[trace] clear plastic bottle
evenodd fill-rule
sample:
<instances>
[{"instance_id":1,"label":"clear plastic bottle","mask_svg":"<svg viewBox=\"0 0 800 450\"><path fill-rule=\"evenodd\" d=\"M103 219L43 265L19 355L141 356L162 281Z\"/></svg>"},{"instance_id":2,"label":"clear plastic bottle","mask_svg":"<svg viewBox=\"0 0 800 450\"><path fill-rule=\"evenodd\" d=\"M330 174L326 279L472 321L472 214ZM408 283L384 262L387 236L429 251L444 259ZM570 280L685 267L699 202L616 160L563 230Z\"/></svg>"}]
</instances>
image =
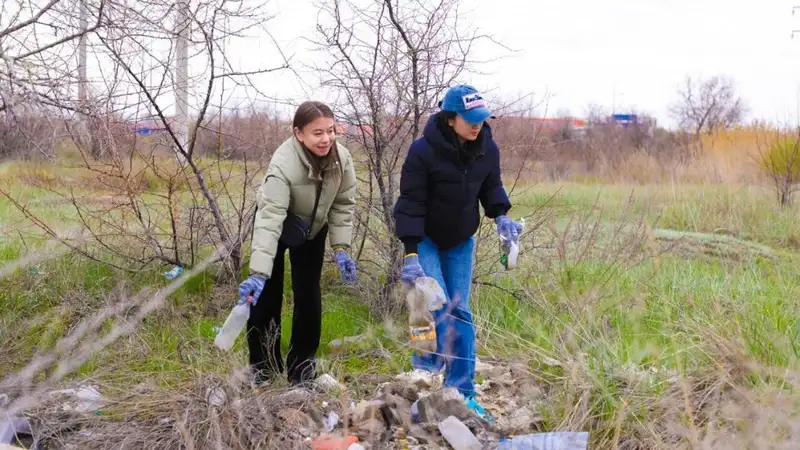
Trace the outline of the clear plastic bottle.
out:
<instances>
[{"instance_id":1,"label":"clear plastic bottle","mask_svg":"<svg viewBox=\"0 0 800 450\"><path fill-rule=\"evenodd\" d=\"M409 339L412 350L422 354L436 352L436 332L435 321L431 312L441 309L446 302L444 291L435 279L428 277L419 277L407 292L406 299L409 309Z\"/></svg>"},{"instance_id":2,"label":"clear plastic bottle","mask_svg":"<svg viewBox=\"0 0 800 450\"><path fill-rule=\"evenodd\" d=\"M509 439L501 439L497 448L499 450L529 450L533 449L542 450L587 450L589 433L587 432L549 432L545 433L530 434L519 436L515 436Z\"/></svg>"},{"instance_id":3,"label":"clear plastic bottle","mask_svg":"<svg viewBox=\"0 0 800 450\"><path fill-rule=\"evenodd\" d=\"M235 305L215 339L215 345L219 348L226 351L231 349L237 337L245 326L249 318L250 310L250 302Z\"/></svg>"}]
</instances>

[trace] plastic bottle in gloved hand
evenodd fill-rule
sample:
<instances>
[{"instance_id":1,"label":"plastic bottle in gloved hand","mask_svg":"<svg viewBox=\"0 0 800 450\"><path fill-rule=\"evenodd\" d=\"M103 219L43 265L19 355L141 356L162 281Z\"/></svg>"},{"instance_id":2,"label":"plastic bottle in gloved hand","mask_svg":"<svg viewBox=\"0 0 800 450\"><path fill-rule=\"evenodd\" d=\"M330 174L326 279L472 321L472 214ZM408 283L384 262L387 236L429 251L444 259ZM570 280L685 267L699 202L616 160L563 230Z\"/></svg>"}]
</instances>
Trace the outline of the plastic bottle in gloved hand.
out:
<instances>
[{"instance_id":1,"label":"plastic bottle in gloved hand","mask_svg":"<svg viewBox=\"0 0 800 450\"><path fill-rule=\"evenodd\" d=\"M250 310L250 302L237 304L232 310L215 339L215 345L222 350L227 351L231 349L234 344L237 337L244 328L249 318Z\"/></svg>"},{"instance_id":2,"label":"plastic bottle in gloved hand","mask_svg":"<svg viewBox=\"0 0 800 450\"><path fill-rule=\"evenodd\" d=\"M237 337L245 327L249 317L251 305L256 303L265 285L266 281L264 277L257 274L253 274L240 284L239 289L240 298L236 305L232 310L215 339L215 345L219 348L226 351L231 349Z\"/></svg>"},{"instance_id":3,"label":"plastic bottle in gloved hand","mask_svg":"<svg viewBox=\"0 0 800 450\"><path fill-rule=\"evenodd\" d=\"M446 301L444 291L435 279L423 276L415 279L413 286L409 288L406 294L406 299L409 310L409 336L411 349L419 353L431 353L436 351L436 336L435 321L431 312L441 309Z\"/></svg>"},{"instance_id":4,"label":"plastic bottle in gloved hand","mask_svg":"<svg viewBox=\"0 0 800 450\"><path fill-rule=\"evenodd\" d=\"M498 226L498 233L500 240L501 257L500 261L506 270L518 267L519 242L519 237L524 229L524 218L518 223L512 221L505 216L500 216L506 219L500 219Z\"/></svg>"}]
</instances>

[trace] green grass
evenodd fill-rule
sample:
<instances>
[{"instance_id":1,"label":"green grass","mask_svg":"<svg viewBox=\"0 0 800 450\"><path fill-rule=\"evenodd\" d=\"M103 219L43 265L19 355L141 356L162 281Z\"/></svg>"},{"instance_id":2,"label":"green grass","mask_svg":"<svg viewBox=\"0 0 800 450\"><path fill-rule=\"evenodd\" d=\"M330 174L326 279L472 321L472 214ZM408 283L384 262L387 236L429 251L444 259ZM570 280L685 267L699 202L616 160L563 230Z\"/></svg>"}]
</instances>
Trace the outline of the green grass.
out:
<instances>
[{"instance_id":1,"label":"green grass","mask_svg":"<svg viewBox=\"0 0 800 450\"><path fill-rule=\"evenodd\" d=\"M748 392L747 403L769 408L772 389L795 395L784 374L798 371L800 354L800 274L796 269L800 254L800 224L796 207L781 211L768 189L728 185L612 186L565 183L525 187L514 201L513 217L532 213L553 215L521 255L523 265L515 272L481 276L472 297L481 357L524 361L547 392L547 400L538 404L544 429L590 428L594 448L612 448L624 439L652 449L674 434L665 423L672 421L691 430L706 429L704 399L714 392L726 392L731 399ZM246 346L241 337L229 355L213 347L214 328L222 324L235 298L236 286L219 286L211 269L187 281L162 309L148 317L135 334L121 339L89 360L73 377L92 377L125 384L150 383L173 387L207 373L225 374L247 362ZM22 367L34 354L53 348L58 339L120 292L135 293L143 288L167 285L158 269L131 276L74 255L65 255L0 280L0 341L15 343L0 352L0 377ZM324 278L323 321L320 356L336 376L397 372L410 369L409 354L403 343L403 317L395 318L396 327L369 316L368 293L341 288L332 264L326 263ZM622 245L636 227L624 228L622 237L612 235L615 224L644 216L649 230L636 247L637 259ZM36 249L7 231L0 243L0 260L10 262ZM291 277L286 272L281 343L285 354L292 331ZM326 345L333 339L365 334L364 341L339 353L330 353ZM45 205L49 197L33 187L18 191L28 201ZM717 413L715 427L747 427L747 422ZM5 200L0 197L1 226L19 219ZM580 233L595 222L602 224L600 236L590 241ZM36 206L51 219L60 217L57 209ZM594 215L582 216L596 205L600 208ZM389 358L377 354L380 347L389 352ZM556 243L567 242L559 254ZM482 267L497 266L492 259Z\"/></svg>"}]
</instances>

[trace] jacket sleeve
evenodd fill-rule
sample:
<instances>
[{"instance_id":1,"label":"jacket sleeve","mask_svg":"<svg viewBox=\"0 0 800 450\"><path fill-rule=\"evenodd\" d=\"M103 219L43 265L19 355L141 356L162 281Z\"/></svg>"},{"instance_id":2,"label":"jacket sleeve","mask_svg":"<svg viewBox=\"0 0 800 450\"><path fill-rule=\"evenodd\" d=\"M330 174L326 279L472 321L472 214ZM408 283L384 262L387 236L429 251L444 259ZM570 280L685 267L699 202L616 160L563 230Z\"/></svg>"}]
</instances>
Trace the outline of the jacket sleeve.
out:
<instances>
[{"instance_id":1,"label":"jacket sleeve","mask_svg":"<svg viewBox=\"0 0 800 450\"><path fill-rule=\"evenodd\" d=\"M353 163L352 158L348 152L346 160L342 161L343 167L343 177L335 198L334 199L328 214L329 232L329 241L332 248L349 248L352 240L353 218L355 211L356 202L357 180Z\"/></svg>"},{"instance_id":2,"label":"jacket sleeve","mask_svg":"<svg viewBox=\"0 0 800 450\"><path fill-rule=\"evenodd\" d=\"M416 252L417 244L424 238L425 222L425 217L427 209L427 182L428 178L427 169L417 148L412 144L401 170L400 193L394 209L395 227L395 234L404 244L406 254Z\"/></svg>"},{"instance_id":3,"label":"jacket sleeve","mask_svg":"<svg viewBox=\"0 0 800 450\"><path fill-rule=\"evenodd\" d=\"M488 176L484 181L479 194L479 198L487 217L493 219L498 216L506 214L512 208L509 199L502 183L500 164L500 151L492 140L490 156L491 169Z\"/></svg>"},{"instance_id":4,"label":"jacket sleeve","mask_svg":"<svg viewBox=\"0 0 800 450\"><path fill-rule=\"evenodd\" d=\"M267 278L271 275L279 238L282 232L283 223L287 215L287 210L290 203L290 188L288 180L280 167L279 161L273 161L268 169L266 177L258 192L258 208L254 224L252 243L252 251L250 263L250 271L261 274Z\"/></svg>"}]
</instances>

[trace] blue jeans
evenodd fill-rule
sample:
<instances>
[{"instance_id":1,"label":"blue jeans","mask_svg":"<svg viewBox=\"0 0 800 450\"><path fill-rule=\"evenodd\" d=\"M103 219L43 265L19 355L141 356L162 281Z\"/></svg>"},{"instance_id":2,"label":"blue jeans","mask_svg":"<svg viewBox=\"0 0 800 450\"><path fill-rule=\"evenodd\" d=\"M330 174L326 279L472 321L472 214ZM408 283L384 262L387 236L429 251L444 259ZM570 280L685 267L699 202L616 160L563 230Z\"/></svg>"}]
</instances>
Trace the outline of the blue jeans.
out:
<instances>
[{"instance_id":1,"label":"blue jeans","mask_svg":"<svg viewBox=\"0 0 800 450\"><path fill-rule=\"evenodd\" d=\"M412 355L412 366L416 369L437 372L445 367L444 386L457 388L462 395L471 396L475 394L474 387L476 347L472 315L469 305L469 299L472 281L474 238L470 238L453 248L442 251L427 237L418 246L419 262L426 275L434 279L441 285L447 297L447 302L441 310L433 312L436 324L437 346L436 353Z\"/></svg>"}]
</instances>

